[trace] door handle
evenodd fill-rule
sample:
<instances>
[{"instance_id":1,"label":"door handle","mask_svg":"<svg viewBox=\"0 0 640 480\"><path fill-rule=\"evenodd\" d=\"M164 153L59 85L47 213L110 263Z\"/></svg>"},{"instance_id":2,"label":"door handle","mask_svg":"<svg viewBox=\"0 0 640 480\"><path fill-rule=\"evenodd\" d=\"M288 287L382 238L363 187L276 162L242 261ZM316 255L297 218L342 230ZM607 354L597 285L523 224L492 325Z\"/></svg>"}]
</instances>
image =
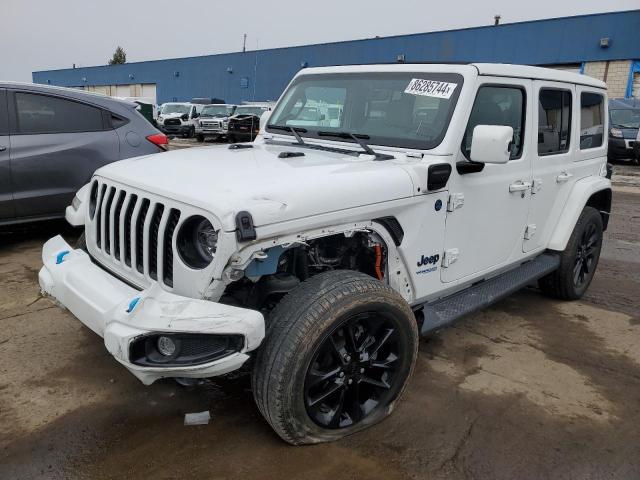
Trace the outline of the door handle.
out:
<instances>
[{"instance_id":1,"label":"door handle","mask_svg":"<svg viewBox=\"0 0 640 480\"><path fill-rule=\"evenodd\" d=\"M567 181L572 177L573 177L573 174L563 171L561 174L556 177L557 184L558 183L563 183Z\"/></svg>"},{"instance_id":2,"label":"door handle","mask_svg":"<svg viewBox=\"0 0 640 480\"><path fill-rule=\"evenodd\" d=\"M519 180L509 186L509 192L513 193L514 192L522 192L530 189L531 188L531 184L530 182L526 182Z\"/></svg>"},{"instance_id":3,"label":"door handle","mask_svg":"<svg viewBox=\"0 0 640 480\"><path fill-rule=\"evenodd\" d=\"M2 145L0 145L0 152L6 151L7 149L7 147Z\"/></svg>"}]
</instances>

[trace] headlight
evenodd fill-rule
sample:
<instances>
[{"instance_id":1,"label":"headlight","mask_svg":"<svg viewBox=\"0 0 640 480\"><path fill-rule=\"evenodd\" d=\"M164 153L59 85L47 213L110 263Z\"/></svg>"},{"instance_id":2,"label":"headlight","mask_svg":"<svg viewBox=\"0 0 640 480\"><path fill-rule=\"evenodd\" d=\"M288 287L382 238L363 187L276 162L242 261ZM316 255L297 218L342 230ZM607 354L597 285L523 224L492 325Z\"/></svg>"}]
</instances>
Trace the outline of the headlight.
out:
<instances>
[{"instance_id":1,"label":"headlight","mask_svg":"<svg viewBox=\"0 0 640 480\"><path fill-rule=\"evenodd\" d=\"M610 135L614 137L622 138L623 137L623 133L621 129L615 128L611 128L610 131Z\"/></svg>"},{"instance_id":2,"label":"headlight","mask_svg":"<svg viewBox=\"0 0 640 480\"><path fill-rule=\"evenodd\" d=\"M218 234L211 223L205 218L201 216L192 216L185 221L180 228L177 237L177 250L183 262L191 268L198 269L202 269L208 266L212 262L217 248Z\"/></svg>"}]
</instances>

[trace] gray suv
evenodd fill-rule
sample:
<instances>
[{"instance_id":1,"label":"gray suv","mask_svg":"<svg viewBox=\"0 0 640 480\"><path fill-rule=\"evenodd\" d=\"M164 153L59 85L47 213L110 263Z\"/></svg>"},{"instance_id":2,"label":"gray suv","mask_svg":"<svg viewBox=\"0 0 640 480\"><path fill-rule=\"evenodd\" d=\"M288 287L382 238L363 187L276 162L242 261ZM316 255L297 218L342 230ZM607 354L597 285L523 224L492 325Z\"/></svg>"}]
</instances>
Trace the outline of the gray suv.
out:
<instances>
[{"instance_id":1,"label":"gray suv","mask_svg":"<svg viewBox=\"0 0 640 480\"><path fill-rule=\"evenodd\" d=\"M136 109L137 104L77 90L32 84L0 82L0 225L5 224L63 217L65 209L71 202L77 190L89 181L94 171L105 164L131 157L161 152L167 148L167 137L152 126Z\"/></svg>"}]
</instances>

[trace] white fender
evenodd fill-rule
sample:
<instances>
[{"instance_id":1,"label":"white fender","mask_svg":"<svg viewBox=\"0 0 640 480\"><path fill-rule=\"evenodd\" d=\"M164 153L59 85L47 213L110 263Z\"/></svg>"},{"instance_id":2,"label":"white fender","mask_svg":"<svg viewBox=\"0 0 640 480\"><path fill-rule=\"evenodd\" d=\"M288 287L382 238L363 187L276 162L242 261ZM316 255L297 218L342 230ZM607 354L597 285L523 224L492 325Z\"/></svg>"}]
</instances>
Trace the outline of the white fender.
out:
<instances>
[{"instance_id":1,"label":"white fender","mask_svg":"<svg viewBox=\"0 0 640 480\"><path fill-rule=\"evenodd\" d=\"M551 236L548 246L550 250L562 251L565 249L571 235L581 213L590 197L597 192L611 189L611 183L609 179L601 177L590 176L577 181L574 185L567 202Z\"/></svg>"},{"instance_id":2,"label":"white fender","mask_svg":"<svg viewBox=\"0 0 640 480\"><path fill-rule=\"evenodd\" d=\"M86 184L77 192L73 200L72 205L67 206L65 212L65 218L69 224L75 227L85 226L85 214L90 188L90 184Z\"/></svg>"}]
</instances>

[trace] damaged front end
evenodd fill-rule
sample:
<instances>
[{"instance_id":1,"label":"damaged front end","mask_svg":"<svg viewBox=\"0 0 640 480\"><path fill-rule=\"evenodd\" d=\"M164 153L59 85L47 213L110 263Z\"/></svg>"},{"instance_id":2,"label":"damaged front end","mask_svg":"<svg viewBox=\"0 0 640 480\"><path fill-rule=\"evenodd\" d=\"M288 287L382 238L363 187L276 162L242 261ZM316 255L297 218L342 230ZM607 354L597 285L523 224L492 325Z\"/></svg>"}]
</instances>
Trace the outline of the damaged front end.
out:
<instances>
[{"instance_id":1,"label":"damaged front end","mask_svg":"<svg viewBox=\"0 0 640 480\"><path fill-rule=\"evenodd\" d=\"M138 290L107 272L93 262L85 251L72 249L59 235L44 243L42 257L44 265L39 273L39 282L43 293L50 295L67 308L85 325L104 338L105 347L114 357L145 384L150 384L159 378L170 377L205 378L224 374L240 368L249 358L248 352L257 349L264 337L264 318L260 312L174 294L162 289L156 282L144 290Z\"/></svg>"}]
</instances>

